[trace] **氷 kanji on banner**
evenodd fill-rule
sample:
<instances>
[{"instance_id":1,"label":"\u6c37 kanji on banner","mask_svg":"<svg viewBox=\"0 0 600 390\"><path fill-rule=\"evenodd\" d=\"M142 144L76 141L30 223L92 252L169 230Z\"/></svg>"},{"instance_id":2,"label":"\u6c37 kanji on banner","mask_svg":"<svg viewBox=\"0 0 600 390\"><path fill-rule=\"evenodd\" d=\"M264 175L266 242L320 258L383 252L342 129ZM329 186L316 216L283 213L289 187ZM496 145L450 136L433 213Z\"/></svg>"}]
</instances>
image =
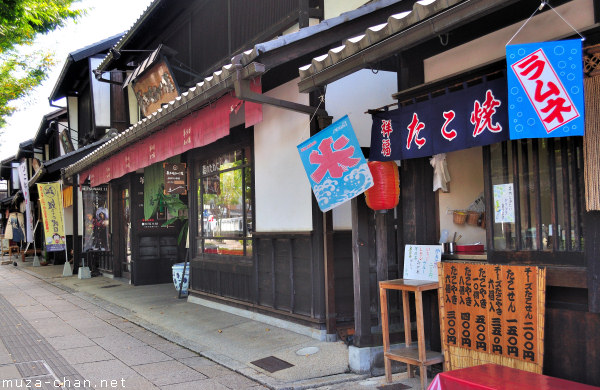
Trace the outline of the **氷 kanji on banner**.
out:
<instances>
[{"instance_id":1,"label":"\u6c37 kanji on banner","mask_svg":"<svg viewBox=\"0 0 600 390\"><path fill-rule=\"evenodd\" d=\"M373 180L348 117L343 117L304 142L297 146L303 164L312 188L321 210L325 212L351 199L365 191L373 185Z\"/></svg>"}]
</instances>

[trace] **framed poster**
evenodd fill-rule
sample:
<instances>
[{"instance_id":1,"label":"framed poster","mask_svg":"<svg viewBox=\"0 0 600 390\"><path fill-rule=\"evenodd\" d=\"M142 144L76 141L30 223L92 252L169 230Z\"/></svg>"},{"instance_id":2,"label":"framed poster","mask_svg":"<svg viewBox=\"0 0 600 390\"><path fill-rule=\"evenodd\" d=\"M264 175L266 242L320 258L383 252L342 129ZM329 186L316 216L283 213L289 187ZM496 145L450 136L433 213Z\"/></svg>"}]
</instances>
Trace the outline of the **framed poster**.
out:
<instances>
[{"instance_id":1,"label":"framed poster","mask_svg":"<svg viewBox=\"0 0 600 390\"><path fill-rule=\"evenodd\" d=\"M107 185L103 185L95 187L81 186L83 207L83 252L94 251L110 251L109 226L109 194Z\"/></svg>"}]
</instances>

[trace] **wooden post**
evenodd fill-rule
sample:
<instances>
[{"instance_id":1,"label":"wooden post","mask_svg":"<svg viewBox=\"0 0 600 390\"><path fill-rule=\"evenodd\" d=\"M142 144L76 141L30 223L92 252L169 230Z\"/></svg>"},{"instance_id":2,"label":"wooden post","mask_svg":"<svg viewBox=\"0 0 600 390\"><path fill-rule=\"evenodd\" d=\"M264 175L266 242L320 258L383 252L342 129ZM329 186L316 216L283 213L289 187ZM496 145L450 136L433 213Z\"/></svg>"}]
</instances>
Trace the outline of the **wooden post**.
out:
<instances>
[{"instance_id":1,"label":"wooden post","mask_svg":"<svg viewBox=\"0 0 600 390\"><path fill-rule=\"evenodd\" d=\"M600 212L596 211L584 212L585 240L585 257L587 269L588 301L589 312L594 313L600 313L600 261L598 257L600 253Z\"/></svg>"},{"instance_id":2,"label":"wooden post","mask_svg":"<svg viewBox=\"0 0 600 390\"><path fill-rule=\"evenodd\" d=\"M334 279L335 281L334 262L333 237L333 230L332 211L323 213L323 232L324 254L325 289L326 319L326 325L327 335L335 335L336 331L335 289Z\"/></svg>"},{"instance_id":3,"label":"wooden post","mask_svg":"<svg viewBox=\"0 0 600 390\"><path fill-rule=\"evenodd\" d=\"M318 216L322 216L321 220L323 257L323 266L325 298L325 314L327 338L328 341L336 341L336 335L335 285L334 282L335 277L334 266L333 229L332 211L320 213L320 214L315 211L313 215L314 225L318 224L314 217ZM311 136L328 126L332 123L332 117L322 117L318 116L316 121L311 123ZM317 93L313 92L310 96L310 100L313 107L318 105L319 97ZM313 210L318 209L313 198ZM324 95L324 91L319 91L319 94ZM319 234L318 230L314 231Z\"/></svg>"},{"instance_id":4,"label":"wooden post","mask_svg":"<svg viewBox=\"0 0 600 390\"><path fill-rule=\"evenodd\" d=\"M388 210L380 210L375 213L376 223L376 236L377 270L377 281L383 281L388 279L388 233L387 214Z\"/></svg>"},{"instance_id":5,"label":"wooden post","mask_svg":"<svg viewBox=\"0 0 600 390\"><path fill-rule=\"evenodd\" d=\"M372 336L371 332L370 289L369 266L370 260L369 256L368 219L369 210L366 205L363 197L356 197L351 200L352 220L352 246L353 268L354 304L354 312L355 326L354 345L357 347L363 347L370 346Z\"/></svg>"},{"instance_id":6,"label":"wooden post","mask_svg":"<svg viewBox=\"0 0 600 390\"><path fill-rule=\"evenodd\" d=\"M379 210L375 212L376 233L375 231L376 241L375 245L376 251L376 261L377 283L388 280L388 233L387 214L388 210ZM383 320L380 316L379 323L381 325Z\"/></svg>"},{"instance_id":7,"label":"wooden post","mask_svg":"<svg viewBox=\"0 0 600 390\"><path fill-rule=\"evenodd\" d=\"M388 308L387 295L387 290L378 285L379 287L380 297L381 317L383 346L384 360L385 376L388 383L392 382L391 362L390 359L385 358L385 354L390 351L389 328ZM410 371L410 366L409 364L407 370Z\"/></svg>"},{"instance_id":8,"label":"wooden post","mask_svg":"<svg viewBox=\"0 0 600 390\"><path fill-rule=\"evenodd\" d=\"M79 262L81 259L81 254L82 250L81 245L81 240L78 239L78 232L79 218L80 216L78 210L78 187L79 189L78 175L74 175L72 178L73 186L73 200L72 204L73 210L73 273L78 274Z\"/></svg>"}]
</instances>

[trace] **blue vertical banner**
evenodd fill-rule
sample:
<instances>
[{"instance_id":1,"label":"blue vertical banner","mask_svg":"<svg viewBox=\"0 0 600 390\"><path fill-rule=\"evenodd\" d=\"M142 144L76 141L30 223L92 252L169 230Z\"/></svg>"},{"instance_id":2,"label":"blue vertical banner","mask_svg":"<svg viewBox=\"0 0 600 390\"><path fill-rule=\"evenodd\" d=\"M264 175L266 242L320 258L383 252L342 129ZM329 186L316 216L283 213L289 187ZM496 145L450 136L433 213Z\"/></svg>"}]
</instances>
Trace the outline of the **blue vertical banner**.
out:
<instances>
[{"instance_id":1,"label":"blue vertical banner","mask_svg":"<svg viewBox=\"0 0 600 390\"><path fill-rule=\"evenodd\" d=\"M320 209L325 212L357 196L373 186L373 179L350 122L348 116L344 116L312 137L297 146L301 159Z\"/></svg>"},{"instance_id":2,"label":"blue vertical banner","mask_svg":"<svg viewBox=\"0 0 600 390\"><path fill-rule=\"evenodd\" d=\"M511 139L580 136L584 135L584 103L582 42L578 39L570 40L510 45L506 46L507 75L509 106L509 126Z\"/></svg>"}]
</instances>

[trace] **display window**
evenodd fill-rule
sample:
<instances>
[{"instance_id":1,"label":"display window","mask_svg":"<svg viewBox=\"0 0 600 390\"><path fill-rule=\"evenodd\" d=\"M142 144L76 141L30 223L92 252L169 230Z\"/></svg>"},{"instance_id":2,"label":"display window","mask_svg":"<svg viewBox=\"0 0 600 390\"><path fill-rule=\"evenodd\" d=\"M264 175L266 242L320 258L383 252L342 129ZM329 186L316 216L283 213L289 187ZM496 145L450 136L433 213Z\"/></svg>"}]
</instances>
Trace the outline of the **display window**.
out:
<instances>
[{"instance_id":1,"label":"display window","mask_svg":"<svg viewBox=\"0 0 600 390\"><path fill-rule=\"evenodd\" d=\"M251 148L247 146L223 153L211 158L200 161L197 171L198 221L198 234L197 239L198 253L241 256L252 256L253 205L252 176L252 161Z\"/></svg>"}]
</instances>

